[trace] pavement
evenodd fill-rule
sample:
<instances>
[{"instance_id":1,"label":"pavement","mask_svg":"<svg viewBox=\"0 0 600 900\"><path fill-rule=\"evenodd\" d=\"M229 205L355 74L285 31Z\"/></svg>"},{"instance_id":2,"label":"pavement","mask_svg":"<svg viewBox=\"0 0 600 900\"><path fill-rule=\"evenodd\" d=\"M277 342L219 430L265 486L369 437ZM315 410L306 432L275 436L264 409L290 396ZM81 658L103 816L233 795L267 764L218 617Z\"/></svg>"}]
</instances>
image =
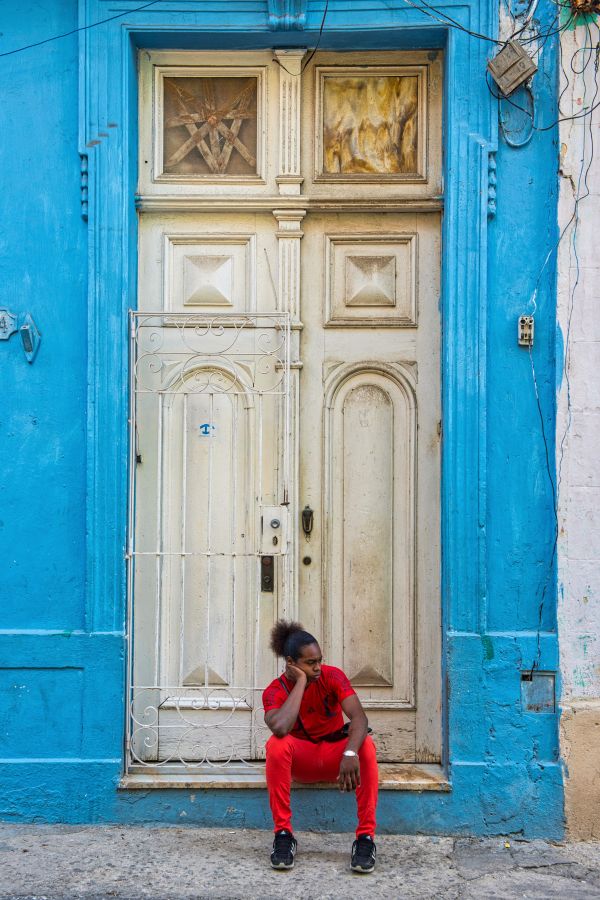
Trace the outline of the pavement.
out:
<instances>
[{"instance_id":1,"label":"pavement","mask_svg":"<svg viewBox=\"0 0 600 900\"><path fill-rule=\"evenodd\" d=\"M299 847L294 870L286 872L271 871L268 858L273 836L267 831L210 829L101 826L61 826L0 824L0 900L184 900L270 900L283 897L293 900L338 900L342 898L442 898L450 900L503 900L510 897L528 900L600 898L600 843L555 843L507 838L484 839L414 836L381 836L377 838L378 858L374 874L357 876L348 869L352 834L297 833Z\"/></svg>"}]
</instances>

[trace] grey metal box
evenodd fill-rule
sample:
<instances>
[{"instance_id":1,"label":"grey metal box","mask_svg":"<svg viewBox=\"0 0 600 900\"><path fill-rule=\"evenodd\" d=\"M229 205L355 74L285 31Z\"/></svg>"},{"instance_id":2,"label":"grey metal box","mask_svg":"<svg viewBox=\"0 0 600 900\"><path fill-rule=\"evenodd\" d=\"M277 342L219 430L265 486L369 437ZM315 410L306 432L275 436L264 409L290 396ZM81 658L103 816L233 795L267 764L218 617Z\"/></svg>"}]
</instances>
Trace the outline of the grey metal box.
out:
<instances>
[{"instance_id":1,"label":"grey metal box","mask_svg":"<svg viewBox=\"0 0 600 900\"><path fill-rule=\"evenodd\" d=\"M488 69L504 95L508 96L537 71L537 67L523 47L517 41L510 41L488 64Z\"/></svg>"}]
</instances>

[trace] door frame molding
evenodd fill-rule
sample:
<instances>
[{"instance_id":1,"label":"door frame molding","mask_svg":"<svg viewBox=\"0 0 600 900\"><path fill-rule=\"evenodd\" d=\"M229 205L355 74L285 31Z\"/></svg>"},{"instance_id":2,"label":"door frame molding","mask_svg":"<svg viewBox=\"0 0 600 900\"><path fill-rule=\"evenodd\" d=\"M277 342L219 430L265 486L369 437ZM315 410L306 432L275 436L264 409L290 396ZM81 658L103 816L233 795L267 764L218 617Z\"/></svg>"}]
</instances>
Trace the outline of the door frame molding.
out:
<instances>
[{"instance_id":1,"label":"door frame molding","mask_svg":"<svg viewBox=\"0 0 600 900\"><path fill-rule=\"evenodd\" d=\"M323 13L317 10L308 16L305 32L270 32L262 2L247 12L227 12L228 0L219 0L203 11L203 2L186 4L186 12L170 12L156 6L80 32L80 152L82 175L82 215L88 222L88 356L86 517L87 541L86 631L127 634L125 557L127 525L128 446L127 433L128 357L127 310L136 306L137 260L137 49L147 47L169 49L257 49L315 44ZM445 211L443 225L442 290L442 396L443 434L441 507L443 678L445 684L447 637L453 631L476 633L485 630L486 572L486 362L487 232L495 213L495 155L497 147L496 107L483 78L489 45L453 28L447 29L412 8L392 10L381 0L366 0L357 11L344 0L330 0L330 27L325 29L320 47L325 50L443 49L445 54L444 97L444 152ZM496 0L459 0L451 5L453 18L482 33L497 34ZM88 26L107 18L105 0L80 0L80 26ZM444 700L443 725L446 762L448 742L447 705ZM368 27L373 20L380 23L378 30ZM469 246L468 256L457 249Z\"/></svg>"}]
</instances>

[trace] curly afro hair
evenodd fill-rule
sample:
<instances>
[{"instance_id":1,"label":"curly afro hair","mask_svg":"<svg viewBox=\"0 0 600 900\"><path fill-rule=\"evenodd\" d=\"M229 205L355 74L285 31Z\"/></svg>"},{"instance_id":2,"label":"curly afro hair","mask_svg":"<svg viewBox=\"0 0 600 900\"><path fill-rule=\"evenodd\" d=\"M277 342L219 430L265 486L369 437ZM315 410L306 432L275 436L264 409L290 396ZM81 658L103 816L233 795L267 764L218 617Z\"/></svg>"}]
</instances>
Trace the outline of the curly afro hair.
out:
<instances>
[{"instance_id":1,"label":"curly afro hair","mask_svg":"<svg viewBox=\"0 0 600 900\"><path fill-rule=\"evenodd\" d=\"M271 631L270 642L270 647L277 656L285 658L290 657L295 661L299 658L301 649L305 646L314 643L318 643L315 637L311 634L305 631L300 623L296 622L288 622L281 619L276 622Z\"/></svg>"}]
</instances>

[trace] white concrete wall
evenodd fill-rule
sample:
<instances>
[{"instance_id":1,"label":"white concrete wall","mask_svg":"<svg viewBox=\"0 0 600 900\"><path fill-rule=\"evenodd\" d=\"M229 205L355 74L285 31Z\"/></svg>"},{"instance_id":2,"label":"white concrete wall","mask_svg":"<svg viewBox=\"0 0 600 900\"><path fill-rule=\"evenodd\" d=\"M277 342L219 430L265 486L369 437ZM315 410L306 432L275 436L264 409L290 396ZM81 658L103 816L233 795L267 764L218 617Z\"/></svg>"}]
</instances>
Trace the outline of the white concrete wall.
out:
<instances>
[{"instance_id":1,"label":"white concrete wall","mask_svg":"<svg viewBox=\"0 0 600 900\"><path fill-rule=\"evenodd\" d=\"M565 348L564 367L558 391L557 456L559 523L558 562L559 602L559 630L562 689L561 750L565 765L565 783L567 828L571 837L600 838L600 107L590 116L560 124L561 164L559 223L561 233L576 212L576 216L558 246L558 354ZM575 67L580 69L589 55L579 51L591 38L584 24L561 34L563 63L570 80L561 102L561 115L580 115L587 104L600 103L600 72L595 72L593 53L584 75L573 75L569 64L575 53ZM598 28L590 24L592 43L598 42ZM561 355L557 358L559 379L561 374ZM575 197L583 197L575 209Z\"/></svg>"}]
</instances>

